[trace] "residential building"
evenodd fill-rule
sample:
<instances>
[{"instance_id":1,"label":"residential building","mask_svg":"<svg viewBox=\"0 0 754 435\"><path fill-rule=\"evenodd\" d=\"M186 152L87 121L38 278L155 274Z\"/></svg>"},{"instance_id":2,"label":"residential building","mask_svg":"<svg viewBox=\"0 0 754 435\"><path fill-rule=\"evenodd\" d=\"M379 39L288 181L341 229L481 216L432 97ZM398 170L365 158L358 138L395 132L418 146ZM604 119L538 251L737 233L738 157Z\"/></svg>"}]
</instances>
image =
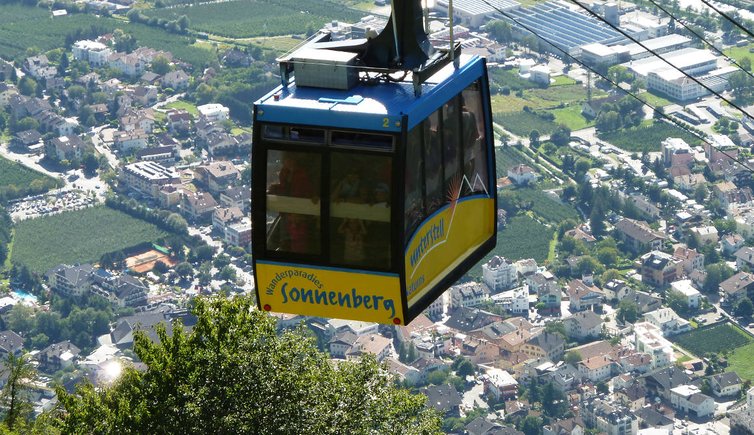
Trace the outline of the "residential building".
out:
<instances>
[{"instance_id":1,"label":"residential building","mask_svg":"<svg viewBox=\"0 0 754 435\"><path fill-rule=\"evenodd\" d=\"M623 218L615 226L617 232L619 237L633 252L638 253L645 252L651 249L656 250L661 248L665 240L665 236L651 229L646 222Z\"/></svg>"},{"instance_id":2,"label":"residential building","mask_svg":"<svg viewBox=\"0 0 754 435\"><path fill-rule=\"evenodd\" d=\"M148 145L149 136L144 130L134 130L130 131L118 131L113 135L114 145L123 153L127 153L132 150L138 150L146 148Z\"/></svg>"},{"instance_id":3,"label":"residential building","mask_svg":"<svg viewBox=\"0 0 754 435\"><path fill-rule=\"evenodd\" d=\"M104 44L99 42L88 40L80 40L73 43L72 51L74 59L87 62L92 66L99 67L106 65L108 62L109 56L112 54L112 50Z\"/></svg>"},{"instance_id":4,"label":"residential building","mask_svg":"<svg viewBox=\"0 0 754 435\"><path fill-rule=\"evenodd\" d=\"M64 368L71 366L80 352L80 349L69 341L67 340L62 342L52 344L39 352L36 356L40 364L40 368L47 373L53 373Z\"/></svg>"},{"instance_id":5,"label":"residential building","mask_svg":"<svg viewBox=\"0 0 754 435\"><path fill-rule=\"evenodd\" d=\"M217 204L213 197L208 193L204 192L192 192L186 191L183 195L181 205L181 209L182 211L188 219L194 222L199 222L211 219L212 213L217 206Z\"/></svg>"},{"instance_id":6,"label":"residential building","mask_svg":"<svg viewBox=\"0 0 754 435\"><path fill-rule=\"evenodd\" d=\"M714 395L718 397L738 397L743 385L742 379L738 376L736 372L725 372L716 374L708 378Z\"/></svg>"},{"instance_id":7,"label":"residential building","mask_svg":"<svg viewBox=\"0 0 754 435\"><path fill-rule=\"evenodd\" d=\"M495 293L512 288L517 285L517 273L516 268L513 262L502 257L498 256L493 256L489 261L482 265L483 279L484 283Z\"/></svg>"},{"instance_id":8,"label":"residential building","mask_svg":"<svg viewBox=\"0 0 754 435\"><path fill-rule=\"evenodd\" d=\"M188 87L189 79L189 75L181 69L177 69L177 70L169 72L163 76L161 80L162 86L167 88L171 88L175 90L180 90L184 89Z\"/></svg>"},{"instance_id":9,"label":"residential building","mask_svg":"<svg viewBox=\"0 0 754 435\"><path fill-rule=\"evenodd\" d=\"M692 281L688 279L673 282L669 291L677 294L684 299L687 307L691 309L696 309L700 307L701 301L701 294L693 285Z\"/></svg>"},{"instance_id":10,"label":"residential building","mask_svg":"<svg viewBox=\"0 0 754 435\"><path fill-rule=\"evenodd\" d=\"M628 408L618 403L613 402L597 397L592 397L581 403L580 409L582 412L582 417L587 425L609 435L636 435L638 432L638 420L634 413Z\"/></svg>"},{"instance_id":11,"label":"residential building","mask_svg":"<svg viewBox=\"0 0 754 435\"><path fill-rule=\"evenodd\" d=\"M680 317L670 308L666 307L644 314L645 321L660 329L663 335L667 337L691 330L691 326L688 321Z\"/></svg>"},{"instance_id":12,"label":"residential building","mask_svg":"<svg viewBox=\"0 0 754 435\"><path fill-rule=\"evenodd\" d=\"M723 236L721 240L721 247L723 255L731 255L743 247L745 243L745 239L739 234L735 233Z\"/></svg>"},{"instance_id":13,"label":"residential building","mask_svg":"<svg viewBox=\"0 0 754 435\"><path fill-rule=\"evenodd\" d=\"M693 385L681 385L671 389L670 399L672 404L676 410L697 418L703 418L712 416L716 408L716 404L712 398L702 393L698 387Z\"/></svg>"},{"instance_id":14,"label":"residential building","mask_svg":"<svg viewBox=\"0 0 754 435\"><path fill-rule=\"evenodd\" d=\"M510 180L514 183L518 185L524 185L528 184L533 183L537 180L538 176L531 167L524 164L520 164L513 167L508 170L507 174Z\"/></svg>"},{"instance_id":15,"label":"residential building","mask_svg":"<svg viewBox=\"0 0 754 435\"><path fill-rule=\"evenodd\" d=\"M226 226L243 218L244 214L239 208L235 207L228 208L218 207L213 211L212 218L213 228L220 232L224 232Z\"/></svg>"},{"instance_id":16,"label":"residential building","mask_svg":"<svg viewBox=\"0 0 754 435\"><path fill-rule=\"evenodd\" d=\"M150 147L136 151L135 156L139 161L152 161L164 164L173 164L176 160L176 155L175 148L171 146L161 146L157 147Z\"/></svg>"},{"instance_id":17,"label":"residential building","mask_svg":"<svg viewBox=\"0 0 754 435\"><path fill-rule=\"evenodd\" d=\"M515 397L518 391L518 383L514 377L509 373L507 371L495 368L491 368L486 371L482 378L484 385L484 394L492 398L497 402Z\"/></svg>"},{"instance_id":18,"label":"residential building","mask_svg":"<svg viewBox=\"0 0 754 435\"><path fill-rule=\"evenodd\" d=\"M610 378L616 364L610 356L599 356L597 357L583 359L577 363L577 368L582 377L587 379L594 383L604 381Z\"/></svg>"},{"instance_id":19,"label":"residential building","mask_svg":"<svg viewBox=\"0 0 754 435\"><path fill-rule=\"evenodd\" d=\"M543 332L528 340L521 348L521 352L535 358L546 358L553 362L558 361L562 358L565 346L565 341L560 334L555 333Z\"/></svg>"},{"instance_id":20,"label":"residential building","mask_svg":"<svg viewBox=\"0 0 754 435\"><path fill-rule=\"evenodd\" d=\"M376 333L375 333L358 336L349 350L345 353L346 359L358 358L360 356L364 354L371 354L375 356L378 361L382 361L390 355L392 351L392 345L391 340Z\"/></svg>"},{"instance_id":21,"label":"residential building","mask_svg":"<svg viewBox=\"0 0 754 435\"><path fill-rule=\"evenodd\" d=\"M174 169L165 167L153 161L144 161L126 165L122 168L120 178L122 183L128 188L149 197L156 198L161 187L180 182L180 176Z\"/></svg>"},{"instance_id":22,"label":"residential building","mask_svg":"<svg viewBox=\"0 0 754 435\"><path fill-rule=\"evenodd\" d=\"M169 110L166 114L167 124L169 130L174 133L186 133L190 131L192 123L193 118L190 113L184 110L178 109Z\"/></svg>"},{"instance_id":23,"label":"residential building","mask_svg":"<svg viewBox=\"0 0 754 435\"><path fill-rule=\"evenodd\" d=\"M128 132L140 130L149 133L153 132L155 121L154 112L150 109L128 113L119 118L120 128L123 131Z\"/></svg>"},{"instance_id":24,"label":"residential building","mask_svg":"<svg viewBox=\"0 0 754 435\"><path fill-rule=\"evenodd\" d=\"M627 285L625 281L621 280L611 280L604 284L602 291L603 290L606 299L610 301L615 300L619 301L627 297L633 290Z\"/></svg>"},{"instance_id":25,"label":"residential building","mask_svg":"<svg viewBox=\"0 0 754 435\"><path fill-rule=\"evenodd\" d=\"M648 322L638 322L634 325L635 341L634 345L637 351L649 354L652 360L652 369L662 368L669 365L674 361L672 348L672 344L664 337L661 329L653 324Z\"/></svg>"},{"instance_id":26,"label":"residential building","mask_svg":"<svg viewBox=\"0 0 754 435\"><path fill-rule=\"evenodd\" d=\"M224 238L225 242L231 245L241 247L247 249L251 246L251 237L252 229L251 220L248 218L242 218L240 221L226 225L224 232L225 236Z\"/></svg>"},{"instance_id":27,"label":"residential building","mask_svg":"<svg viewBox=\"0 0 754 435\"><path fill-rule=\"evenodd\" d=\"M6 330L1 332L0 333L0 358L6 360L10 354L11 355L18 357L22 355L24 351L23 347L24 343L23 337L11 330Z\"/></svg>"},{"instance_id":28,"label":"residential building","mask_svg":"<svg viewBox=\"0 0 754 435\"><path fill-rule=\"evenodd\" d=\"M681 262L681 267L686 274L691 274L693 270L703 271L705 263L704 255L700 253L695 249L682 246L677 246L673 254L673 258Z\"/></svg>"},{"instance_id":29,"label":"residential building","mask_svg":"<svg viewBox=\"0 0 754 435\"><path fill-rule=\"evenodd\" d=\"M10 144L13 147L21 148L26 150L30 150L30 147L38 144L42 139L42 135L36 130L27 130L18 132L12 136Z\"/></svg>"},{"instance_id":30,"label":"residential building","mask_svg":"<svg viewBox=\"0 0 754 435\"><path fill-rule=\"evenodd\" d=\"M701 243L705 244L709 243L711 244L715 244L719 241L718 232L715 226L707 226L692 228L689 230L691 234L697 237Z\"/></svg>"},{"instance_id":31,"label":"residential building","mask_svg":"<svg viewBox=\"0 0 754 435\"><path fill-rule=\"evenodd\" d=\"M45 147L45 155L51 160L59 162L65 160L72 161L81 159L86 151L92 148L78 136L72 135L74 136L63 136L55 138L49 141Z\"/></svg>"},{"instance_id":32,"label":"residential building","mask_svg":"<svg viewBox=\"0 0 754 435\"><path fill-rule=\"evenodd\" d=\"M736 260L736 265L737 269L741 270L741 268L745 266L751 268L754 264L754 248L748 246L744 246L735 252L734 256Z\"/></svg>"},{"instance_id":33,"label":"residential building","mask_svg":"<svg viewBox=\"0 0 754 435\"><path fill-rule=\"evenodd\" d=\"M585 340L591 338L597 338L602 332L602 327L603 321L601 317L592 311L587 310L587 311L578 312L563 320L563 322L568 338L579 341Z\"/></svg>"},{"instance_id":34,"label":"residential building","mask_svg":"<svg viewBox=\"0 0 754 435\"><path fill-rule=\"evenodd\" d=\"M450 287L451 301L451 308L469 308L478 306L489 299L490 295L489 290L485 284L473 282L468 282Z\"/></svg>"},{"instance_id":35,"label":"residential building","mask_svg":"<svg viewBox=\"0 0 754 435\"><path fill-rule=\"evenodd\" d=\"M543 427L543 435L584 435L587 428L581 417L577 416L569 419L554 421Z\"/></svg>"},{"instance_id":36,"label":"residential building","mask_svg":"<svg viewBox=\"0 0 754 435\"><path fill-rule=\"evenodd\" d=\"M149 291L148 286L136 277L127 274L117 275L113 275L106 271L101 269L97 269L92 274L90 278L91 282L90 288L91 292L99 295L110 301L113 306L120 307L139 307L147 305L147 298Z\"/></svg>"},{"instance_id":37,"label":"residential building","mask_svg":"<svg viewBox=\"0 0 754 435\"><path fill-rule=\"evenodd\" d=\"M226 207L237 207L247 213L250 211L251 205L251 191L249 186L240 186L236 187L230 187L221 192L220 197L220 204Z\"/></svg>"},{"instance_id":38,"label":"residential building","mask_svg":"<svg viewBox=\"0 0 754 435\"><path fill-rule=\"evenodd\" d=\"M55 291L65 296L81 296L90 289L90 277L93 271L93 267L89 264L77 265L71 266L62 264L50 270L45 274L50 287Z\"/></svg>"},{"instance_id":39,"label":"residential building","mask_svg":"<svg viewBox=\"0 0 754 435\"><path fill-rule=\"evenodd\" d=\"M567 292L569 299L569 306L572 311L595 310L601 310L602 303L604 298L604 293L597 287L593 283L591 279L582 280L578 279L570 281L567 288Z\"/></svg>"},{"instance_id":40,"label":"residential building","mask_svg":"<svg viewBox=\"0 0 754 435\"><path fill-rule=\"evenodd\" d=\"M156 103L159 95L159 89L155 86L135 86L129 93L133 100L139 103L144 106L148 106Z\"/></svg>"},{"instance_id":41,"label":"residential building","mask_svg":"<svg viewBox=\"0 0 754 435\"><path fill-rule=\"evenodd\" d=\"M108 66L130 77L136 77L141 75L145 71L147 62L143 60L135 53L126 54L126 53L117 52L111 54L108 58Z\"/></svg>"},{"instance_id":42,"label":"residential building","mask_svg":"<svg viewBox=\"0 0 754 435\"><path fill-rule=\"evenodd\" d=\"M216 104L208 104L197 106L197 110L199 111L201 119L207 122L221 122L227 120L229 117L229 109L221 104Z\"/></svg>"},{"instance_id":43,"label":"residential building","mask_svg":"<svg viewBox=\"0 0 754 435\"><path fill-rule=\"evenodd\" d=\"M218 193L229 187L240 178L240 173L232 163L227 161L215 161L198 167L194 170L196 179L206 185L209 191L213 193Z\"/></svg>"},{"instance_id":44,"label":"residential building","mask_svg":"<svg viewBox=\"0 0 754 435\"><path fill-rule=\"evenodd\" d=\"M444 384L446 385L429 386L422 390L427 399L428 406L433 408L446 417L459 416L460 414L460 406L462 403L462 398L455 388L449 384Z\"/></svg>"},{"instance_id":45,"label":"residential building","mask_svg":"<svg viewBox=\"0 0 754 435\"><path fill-rule=\"evenodd\" d=\"M739 272L721 283L719 287L722 292L725 299L725 303L732 305L738 300L748 296L751 299L754 294L754 275L746 272Z\"/></svg>"},{"instance_id":46,"label":"residential building","mask_svg":"<svg viewBox=\"0 0 754 435\"><path fill-rule=\"evenodd\" d=\"M661 251L653 251L641 256L640 261L639 272L642 278L642 282L660 287L668 285L672 282L683 276L683 270L681 266L681 262L672 256Z\"/></svg>"}]
</instances>

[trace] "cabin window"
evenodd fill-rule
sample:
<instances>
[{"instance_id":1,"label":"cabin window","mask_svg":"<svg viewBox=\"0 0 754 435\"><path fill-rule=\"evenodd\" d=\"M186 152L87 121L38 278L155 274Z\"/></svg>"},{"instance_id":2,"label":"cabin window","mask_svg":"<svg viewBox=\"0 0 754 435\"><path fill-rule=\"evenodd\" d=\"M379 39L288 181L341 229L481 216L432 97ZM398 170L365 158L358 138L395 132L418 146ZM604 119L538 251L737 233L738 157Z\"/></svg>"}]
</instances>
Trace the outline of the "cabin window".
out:
<instances>
[{"instance_id":1,"label":"cabin window","mask_svg":"<svg viewBox=\"0 0 754 435\"><path fill-rule=\"evenodd\" d=\"M407 241L418 225L425 217L424 190L424 169L422 124L409 131L406 146L405 185L405 206L404 233Z\"/></svg>"},{"instance_id":2,"label":"cabin window","mask_svg":"<svg viewBox=\"0 0 754 435\"><path fill-rule=\"evenodd\" d=\"M293 253L304 255L317 255L321 250L320 229L319 231L321 211L320 198L321 158L320 153L291 151L267 150L267 195L266 199L267 221L267 250Z\"/></svg>"},{"instance_id":3,"label":"cabin window","mask_svg":"<svg viewBox=\"0 0 754 435\"><path fill-rule=\"evenodd\" d=\"M390 261L392 177L391 157L371 154L367 155L344 151L332 151L330 155L330 238L330 261L334 264L340 264L353 267L362 267L386 269L390 267Z\"/></svg>"},{"instance_id":4,"label":"cabin window","mask_svg":"<svg viewBox=\"0 0 754 435\"><path fill-rule=\"evenodd\" d=\"M486 149L486 142L481 89L479 83L475 82L463 91L461 101L461 112L463 155L463 172L468 184L462 191L462 195L478 193L488 193L488 163Z\"/></svg>"}]
</instances>

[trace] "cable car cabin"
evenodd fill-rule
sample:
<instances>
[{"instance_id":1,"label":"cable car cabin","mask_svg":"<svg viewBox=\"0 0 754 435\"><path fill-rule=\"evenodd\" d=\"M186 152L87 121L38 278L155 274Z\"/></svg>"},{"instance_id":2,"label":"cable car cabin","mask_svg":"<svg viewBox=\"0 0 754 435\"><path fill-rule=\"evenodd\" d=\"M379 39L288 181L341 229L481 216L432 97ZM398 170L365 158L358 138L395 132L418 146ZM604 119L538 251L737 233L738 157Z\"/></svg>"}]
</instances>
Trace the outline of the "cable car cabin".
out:
<instances>
[{"instance_id":1,"label":"cable car cabin","mask_svg":"<svg viewBox=\"0 0 754 435\"><path fill-rule=\"evenodd\" d=\"M415 96L411 80L393 83L359 84L349 90L325 89L296 86L280 87L254 103L253 187L253 253L258 304L263 310L395 324L408 324L495 246L496 227L495 163L485 59L462 55L457 68L449 63L423 83L420 96Z\"/></svg>"}]
</instances>

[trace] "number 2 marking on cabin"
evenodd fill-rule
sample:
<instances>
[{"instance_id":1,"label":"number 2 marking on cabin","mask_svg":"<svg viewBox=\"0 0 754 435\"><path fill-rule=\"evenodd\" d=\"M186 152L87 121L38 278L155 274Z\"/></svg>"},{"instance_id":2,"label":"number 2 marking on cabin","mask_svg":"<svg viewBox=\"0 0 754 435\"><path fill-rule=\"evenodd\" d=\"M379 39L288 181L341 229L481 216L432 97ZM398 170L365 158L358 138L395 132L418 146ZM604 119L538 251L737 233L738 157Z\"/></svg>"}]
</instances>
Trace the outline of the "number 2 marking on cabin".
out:
<instances>
[{"instance_id":1,"label":"number 2 marking on cabin","mask_svg":"<svg viewBox=\"0 0 754 435\"><path fill-rule=\"evenodd\" d=\"M383 127L385 128L389 128L389 118L385 117L384 119L383 117Z\"/></svg>"}]
</instances>

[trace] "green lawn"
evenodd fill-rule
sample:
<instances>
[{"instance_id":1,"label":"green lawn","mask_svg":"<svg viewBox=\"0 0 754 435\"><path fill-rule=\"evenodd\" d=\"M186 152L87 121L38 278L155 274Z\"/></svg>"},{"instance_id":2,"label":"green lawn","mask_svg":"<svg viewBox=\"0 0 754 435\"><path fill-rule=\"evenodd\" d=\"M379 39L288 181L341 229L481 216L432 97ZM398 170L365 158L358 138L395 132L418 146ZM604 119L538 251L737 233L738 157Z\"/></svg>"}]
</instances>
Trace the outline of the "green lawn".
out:
<instances>
[{"instance_id":1,"label":"green lawn","mask_svg":"<svg viewBox=\"0 0 754 435\"><path fill-rule=\"evenodd\" d=\"M549 111L555 115L555 122L566 126L573 131L594 126L594 120L587 120L581 113L581 105L577 104L574 104L563 108L556 109Z\"/></svg>"},{"instance_id":2,"label":"green lawn","mask_svg":"<svg viewBox=\"0 0 754 435\"><path fill-rule=\"evenodd\" d=\"M754 49L754 43L753 43L743 47L735 47L729 48L724 50L724 53L728 56L732 58L739 64L744 58L748 58L754 65L754 53L750 52L750 49Z\"/></svg>"},{"instance_id":3,"label":"green lawn","mask_svg":"<svg viewBox=\"0 0 754 435\"><path fill-rule=\"evenodd\" d=\"M25 264L33 271L42 273L61 263L71 264L76 263L96 262L105 253L121 250L147 242L151 242L168 235L154 225L107 207L102 206L82 210L67 212L56 215L21 221L16 226L13 248L11 252L11 262Z\"/></svg>"},{"instance_id":4,"label":"green lawn","mask_svg":"<svg viewBox=\"0 0 754 435\"><path fill-rule=\"evenodd\" d=\"M197 108L195 104L186 101L180 100L167 104L164 108L175 109L180 109L186 111L193 116L198 117L199 113Z\"/></svg>"},{"instance_id":5,"label":"green lawn","mask_svg":"<svg viewBox=\"0 0 754 435\"><path fill-rule=\"evenodd\" d=\"M735 371L742 379L754 381L754 343L753 343L737 348L728 358L729 365L726 371Z\"/></svg>"},{"instance_id":6,"label":"green lawn","mask_svg":"<svg viewBox=\"0 0 754 435\"><path fill-rule=\"evenodd\" d=\"M638 95L640 98L654 108L667 106L668 105L673 104L673 102L661 96L655 94L651 92L645 92Z\"/></svg>"},{"instance_id":7,"label":"green lawn","mask_svg":"<svg viewBox=\"0 0 754 435\"><path fill-rule=\"evenodd\" d=\"M577 84L576 80L566 75L560 75L555 77L554 76L553 83L551 83L551 86L573 85Z\"/></svg>"}]
</instances>

